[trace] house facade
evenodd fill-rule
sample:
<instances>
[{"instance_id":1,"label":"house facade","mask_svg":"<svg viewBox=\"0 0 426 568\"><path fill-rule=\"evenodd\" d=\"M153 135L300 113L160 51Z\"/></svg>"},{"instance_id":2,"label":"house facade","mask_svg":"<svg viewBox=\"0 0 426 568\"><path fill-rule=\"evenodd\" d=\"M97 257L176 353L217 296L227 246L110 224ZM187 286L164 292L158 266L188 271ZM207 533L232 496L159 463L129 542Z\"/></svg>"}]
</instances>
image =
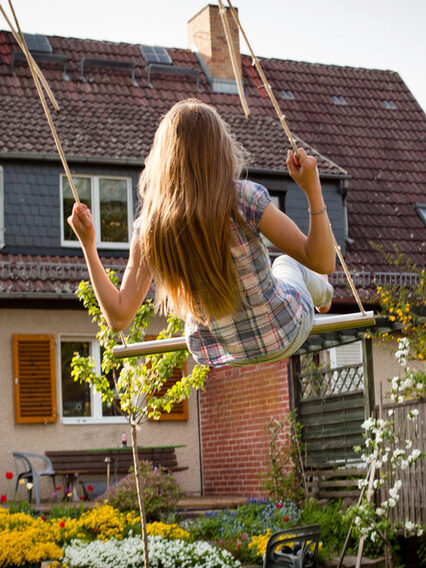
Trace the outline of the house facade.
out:
<instances>
[{"instance_id":1,"label":"house facade","mask_svg":"<svg viewBox=\"0 0 426 568\"><path fill-rule=\"evenodd\" d=\"M69 361L75 349L101 359L94 326L74 294L79 281L88 277L81 250L66 222L74 201L26 64L10 33L0 30L0 344L2 396L0 400L0 462L4 471L13 469L12 452L119 447L124 430L130 440L125 420L111 407L104 406L98 394L71 381ZM53 117L81 200L91 206L97 230L99 251L105 266L123 274L134 222L138 209L137 182L160 118L176 101L195 97L215 106L253 157L246 175L268 187L274 202L306 232L309 221L306 198L287 173L285 159L288 142L247 56L238 55L251 117L246 119L241 108L217 6L208 5L189 21L189 50L67 38L27 35L28 46L47 79L62 109ZM371 247L370 240L391 249L394 242L420 266L424 261L425 226L418 212L424 210L426 176L425 115L396 73L272 59L260 61L298 142L316 156L332 227L366 308L375 306L374 284L403 277L387 267L383 258ZM204 393L191 395L187 408L175 408L167 419L141 425L140 444L146 446L175 445L179 464L189 468L176 474L184 490L191 493L259 495L258 473L267 467L265 423L272 417L282 419L297 402L293 362L237 369L225 368L211 372ZM337 361L341 344L360 342L362 332L310 339L300 353L328 350L328 357ZM332 278L336 291L333 309L337 314L358 310L339 266ZM374 367L376 391L380 380L392 375L391 360L375 354L369 364ZM234 42L240 55L238 31L230 18ZM148 333L158 333L163 322L157 317ZM0 493L11 491L0 471ZM362 363L363 349L355 357Z\"/></svg>"}]
</instances>

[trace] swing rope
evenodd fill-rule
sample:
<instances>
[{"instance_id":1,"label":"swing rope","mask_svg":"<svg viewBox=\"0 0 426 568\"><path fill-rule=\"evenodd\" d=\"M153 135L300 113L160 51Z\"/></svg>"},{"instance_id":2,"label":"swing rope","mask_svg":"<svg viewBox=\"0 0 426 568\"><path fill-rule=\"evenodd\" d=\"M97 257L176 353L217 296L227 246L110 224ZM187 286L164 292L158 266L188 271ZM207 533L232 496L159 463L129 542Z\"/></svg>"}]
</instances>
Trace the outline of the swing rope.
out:
<instances>
[{"instance_id":1,"label":"swing rope","mask_svg":"<svg viewBox=\"0 0 426 568\"><path fill-rule=\"evenodd\" d=\"M34 60L30 54L23 34L20 27L13 5L11 0L8 0L10 6L17 30L17 33L13 28L11 22L6 18L10 26L13 36L18 37L20 41L17 40L19 46L23 51L28 63L36 88L48 122L59 154L69 183L76 203L80 205L80 202L61 144L50 112L43 92L41 86L39 78L42 74L40 69L36 70L35 64ZM59 107L56 102L55 108L59 112ZM47 85L47 82L44 78L43 85ZM51 92L49 87L46 92ZM2 8L2 14L5 15Z\"/></svg>"},{"instance_id":2,"label":"swing rope","mask_svg":"<svg viewBox=\"0 0 426 568\"><path fill-rule=\"evenodd\" d=\"M34 60L29 51L11 0L7 0L9 4L17 30L16 31L0 3L0 11L5 18L11 30L12 34L25 56L31 73L53 137L67 178L75 201L79 205L81 204L61 143L58 135L41 86L42 83L56 111L59 112L60 108L43 74ZM122 331L120 331L120 337L124 345L127 345L125 337Z\"/></svg>"},{"instance_id":3,"label":"swing rope","mask_svg":"<svg viewBox=\"0 0 426 568\"><path fill-rule=\"evenodd\" d=\"M265 89L279 118L280 122L297 157L300 158L295 141L286 122L285 117L280 108L271 86L267 80L259 61L253 50L240 21L237 13L232 4L231 0L227 0L230 11L239 30L244 38L252 58L252 63L256 68ZM347 279L352 292L360 310L363 316L366 316L366 312L347 266L335 237L333 233L333 241L334 247ZM240 76L234 48L230 36L225 33L232 65L235 73L235 69L237 69L236 78ZM240 97L244 110L245 107L242 101L247 105L243 90L242 81L237 79L237 83ZM225 29L225 20L227 27L226 15L222 0L218 0L219 9Z\"/></svg>"},{"instance_id":4,"label":"swing rope","mask_svg":"<svg viewBox=\"0 0 426 568\"><path fill-rule=\"evenodd\" d=\"M38 77L42 83L44 88L56 111L56 112L60 112L60 108L43 74L37 64L33 58L30 53L33 66ZM15 30L12 24L3 8L0 3L0 11L8 24L14 38L21 50L25 55L25 49L24 45L21 40L21 38ZM12 8L15 20L16 22L16 16Z\"/></svg>"}]
</instances>

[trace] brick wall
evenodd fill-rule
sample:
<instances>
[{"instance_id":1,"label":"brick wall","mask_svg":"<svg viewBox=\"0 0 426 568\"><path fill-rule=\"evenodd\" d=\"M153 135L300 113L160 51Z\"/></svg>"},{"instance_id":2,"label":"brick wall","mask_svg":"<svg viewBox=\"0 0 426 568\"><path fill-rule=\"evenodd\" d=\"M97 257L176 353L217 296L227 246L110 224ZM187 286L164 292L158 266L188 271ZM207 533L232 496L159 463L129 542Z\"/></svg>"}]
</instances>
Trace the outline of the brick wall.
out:
<instances>
[{"instance_id":1,"label":"brick wall","mask_svg":"<svg viewBox=\"0 0 426 568\"><path fill-rule=\"evenodd\" d=\"M228 79L234 80L234 74L233 70L221 17L217 6L208 5L192 18L188 23L188 36L190 49L194 47L203 58L213 78ZM239 40L239 30L229 10L226 11L232 39L240 68L241 64Z\"/></svg>"},{"instance_id":2,"label":"brick wall","mask_svg":"<svg viewBox=\"0 0 426 568\"><path fill-rule=\"evenodd\" d=\"M201 414L201 426L204 494L209 495L257 497L261 496L258 473L267 470L267 457L268 437L265 427L270 418L282 419L289 411L287 360L272 364L264 364L242 368L224 367L211 371L204 391L200 396Z\"/></svg>"}]
</instances>

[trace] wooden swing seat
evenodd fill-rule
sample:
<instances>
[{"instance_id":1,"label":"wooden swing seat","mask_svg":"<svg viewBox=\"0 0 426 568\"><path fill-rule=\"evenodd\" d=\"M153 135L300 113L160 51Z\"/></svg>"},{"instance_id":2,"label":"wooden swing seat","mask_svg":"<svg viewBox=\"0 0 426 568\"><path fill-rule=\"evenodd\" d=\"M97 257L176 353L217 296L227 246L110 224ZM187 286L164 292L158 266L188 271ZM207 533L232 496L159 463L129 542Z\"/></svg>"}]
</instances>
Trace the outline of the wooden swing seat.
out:
<instances>
[{"instance_id":1,"label":"wooden swing seat","mask_svg":"<svg viewBox=\"0 0 426 568\"><path fill-rule=\"evenodd\" d=\"M329 331L338 331L348 329L373 326L375 323L374 311L369 311L364 314L360 312L340 315L315 315L314 324L310 334L317 334ZM113 353L116 358L124 358L128 357L150 355L162 353L182 350L187 348L184 336L165 339L140 342L126 345L118 345L113 348Z\"/></svg>"}]
</instances>

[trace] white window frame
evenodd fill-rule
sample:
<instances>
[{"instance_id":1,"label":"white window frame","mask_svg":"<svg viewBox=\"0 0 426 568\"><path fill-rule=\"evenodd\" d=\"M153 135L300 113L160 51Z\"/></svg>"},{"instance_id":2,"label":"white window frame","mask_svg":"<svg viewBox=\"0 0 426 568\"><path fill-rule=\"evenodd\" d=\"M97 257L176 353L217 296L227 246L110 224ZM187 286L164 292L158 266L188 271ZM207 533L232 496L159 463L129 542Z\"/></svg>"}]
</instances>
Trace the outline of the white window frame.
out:
<instances>
[{"instance_id":1,"label":"white window frame","mask_svg":"<svg viewBox=\"0 0 426 568\"><path fill-rule=\"evenodd\" d=\"M72 178L83 178L90 179L91 193L92 214L96 231L96 246L100 249L129 249L133 226L132 180L129 176L103 175L74 174ZM127 183L127 210L128 238L127 242L104 242L100 241L101 231L101 223L99 191L99 179L125 180ZM61 247L80 248L79 241L64 240L64 218L63 195L63 183L66 178L65 174L60 174L60 186L61 242Z\"/></svg>"},{"instance_id":2,"label":"white window frame","mask_svg":"<svg viewBox=\"0 0 426 568\"><path fill-rule=\"evenodd\" d=\"M0 249L4 248L5 244L5 236L4 215L4 178L3 169L0 165Z\"/></svg>"},{"instance_id":3,"label":"white window frame","mask_svg":"<svg viewBox=\"0 0 426 568\"><path fill-rule=\"evenodd\" d=\"M61 343L66 341L73 342L85 342L89 343L89 355L93 357L95 364L94 370L97 375L101 375L101 351L99 342L92 336L65 334L58 335L57 346L57 376L60 379L57 381L58 399L60 402L60 414L64 425L112 424L127 424L127 419L123 416L102 416L102 400L101 396L93 386L90 390L91 394L91 416L71 417L64 417L62 404L63 400L62 395L62 386Z\"/></svg>"}]
</instances>

